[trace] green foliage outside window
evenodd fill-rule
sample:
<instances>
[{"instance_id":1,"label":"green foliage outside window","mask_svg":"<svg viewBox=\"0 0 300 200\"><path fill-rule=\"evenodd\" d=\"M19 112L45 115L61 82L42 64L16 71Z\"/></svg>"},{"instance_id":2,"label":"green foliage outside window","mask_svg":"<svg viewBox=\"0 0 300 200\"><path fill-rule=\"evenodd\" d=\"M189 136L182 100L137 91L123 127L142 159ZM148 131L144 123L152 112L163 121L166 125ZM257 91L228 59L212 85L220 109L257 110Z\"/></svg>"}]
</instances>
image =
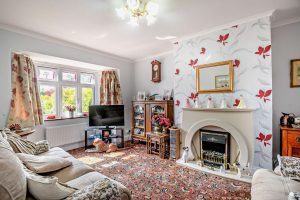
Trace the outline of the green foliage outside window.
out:
<instances>
[{"instance_id":1,"label":"green foliage outside window","mask_svg":"<svg viewBox=\"0 0 300 200\"><path fill-rule=\"evenodd\" d=\"M65 112L66 110L65 105L72 105L76 106L76 88L72 87L63 87L62 94L62 101L64 106L63 107L63 111Z\"/></svg>"},{"instance_id":2,"label":"green foliage outside window","mask_svg":"<svg viewBox=\"0 0 300 200\"><path fill-rule=\"evenodd\" d=\"M56 114L55 111L55 87L51 86L40 85L40 96L43 113L45 115L51 115Z\"/></svg>"},{"instance_id":3,"label":"green foliage outside window","mask_svg":"<svg viewBox=\"0 0 300 200\"><path fill-rule=\"evenodd\" d=\"M82 88L82 112L84 112L84 113L89 111L89 106L92 104L93 92L92 88Z\"/></svg>"}]
</instances>

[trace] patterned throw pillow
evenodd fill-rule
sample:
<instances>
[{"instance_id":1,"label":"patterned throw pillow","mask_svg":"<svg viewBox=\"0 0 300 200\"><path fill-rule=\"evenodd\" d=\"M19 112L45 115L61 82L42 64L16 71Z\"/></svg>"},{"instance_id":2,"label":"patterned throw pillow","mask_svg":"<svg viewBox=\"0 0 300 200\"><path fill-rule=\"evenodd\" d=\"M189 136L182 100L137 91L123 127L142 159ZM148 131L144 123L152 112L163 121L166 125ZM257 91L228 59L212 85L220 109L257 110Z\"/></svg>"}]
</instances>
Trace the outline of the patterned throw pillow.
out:
<instances>
[{"instance_id":1,"label":"patterned throw pillow","mask_svg":"<svg viewBox=\"0 0 300 200\"><path fill-rule=\"evenodd\" d=\"M43 140L35 143L36 145L36 153L34 154L39 154L49 151L50 147L50 146L47 140Z\"/></svg>"},{"instance_id":2,"label":"patterned throw pillow","mask_svg":"<svg viewBox=\"0 0 300 200\"><path fill-rule=\"evenodd\" d=\"M289 197L288 195L288 200L300 200L300 192L290 192Z\"/></svg>"},{"instance_id":3,"label":"patterned throw pillow","mask_svg":"<svg viewBox=\"0 0 300 200\"><path fill-rule=\"evenodd\" d=\"M282 176L286 177L290 177L296 179L300 179L300 158L287 156L281 156L277 155L278 158L280 169Z\"/></svg>"},{"instance_id":4,"label":"patterned throw pillow","mask_svg":"<svg viewBox=\"0 0 300 200\"><path fill-rule=\"evenodd\" d=\"M77 191L67 198L66 200L121 200L120 193L120 192L117 185L107 178L103 179L105 180L100 180L95 183Z\"/></svg>"}]
</instances>

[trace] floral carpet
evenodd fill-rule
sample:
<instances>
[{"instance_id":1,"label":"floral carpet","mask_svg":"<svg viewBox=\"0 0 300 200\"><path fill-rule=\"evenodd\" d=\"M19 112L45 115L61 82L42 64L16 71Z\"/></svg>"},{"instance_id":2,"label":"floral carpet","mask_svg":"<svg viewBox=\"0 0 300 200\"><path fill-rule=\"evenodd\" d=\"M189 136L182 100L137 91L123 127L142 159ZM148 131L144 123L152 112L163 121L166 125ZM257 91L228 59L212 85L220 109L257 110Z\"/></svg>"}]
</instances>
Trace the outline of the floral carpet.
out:
<instances>
[{"instance_id":1,"label":"floral carpet","mask_svg":"<svg viewBox=\"0 0 300 200\"><path fill-rule=\"evenodd\" d=\"M162 159L155 155L147 154L145 145L138 144L131 148L107 154L105 153L86 153L82 148L70 151L69 152L75 157L89 165L99 172L123 184L131 191L133 199L139 200L146 199L157 199L161 200L168 199L199 200L204 199L241 200L250 199L250 184L229 179L199 171L194 170L178 165L173 161L166 159Z\"/></svg>"}]
</instances>

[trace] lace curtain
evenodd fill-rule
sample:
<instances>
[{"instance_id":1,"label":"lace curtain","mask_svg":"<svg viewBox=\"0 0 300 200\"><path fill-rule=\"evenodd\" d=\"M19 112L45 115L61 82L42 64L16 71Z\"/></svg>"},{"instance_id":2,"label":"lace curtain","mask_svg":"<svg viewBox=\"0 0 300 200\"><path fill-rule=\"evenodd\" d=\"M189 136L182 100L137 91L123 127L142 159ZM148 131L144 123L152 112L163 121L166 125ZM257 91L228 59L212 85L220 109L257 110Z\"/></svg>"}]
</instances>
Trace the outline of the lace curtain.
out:
<instances>
[{"instance_id":1,"label":"lace curtain","mask_svg":"<svg viewBox=\"0 0 300 200\"><path fill-rule=\"evenodd\" d=\"M11 77L12 97L10 107L10 111L7 123L7 127L13 124L20 124L22 128L29 127L33 127L37 125L43 124L43 117L40 98L38 90L36 72L35 67L32 60L28 57L24 55L20 54L12 54L11 73Z\"/></svg>"},{"instance_id":2,"label":"lace curtain","mask_svg":"<svg viewBox=\"0 0 300 200\"><path fill-rule=\"evenodd\" d=\"M106 105L123 104L119 79L117 73L114 71L103 71L101 76L100 91L100 104L102 105Z\"/></svg>"}]
</instances>

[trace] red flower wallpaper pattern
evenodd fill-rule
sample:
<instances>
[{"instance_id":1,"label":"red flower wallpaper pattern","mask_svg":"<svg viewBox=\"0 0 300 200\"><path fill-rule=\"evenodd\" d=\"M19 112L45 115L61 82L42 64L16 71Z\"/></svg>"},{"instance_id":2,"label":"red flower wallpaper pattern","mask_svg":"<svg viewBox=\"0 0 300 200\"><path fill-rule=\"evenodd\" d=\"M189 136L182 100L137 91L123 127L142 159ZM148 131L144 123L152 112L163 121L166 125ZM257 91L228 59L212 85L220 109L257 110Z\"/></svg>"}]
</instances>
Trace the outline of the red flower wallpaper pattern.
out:
<instances>
[{"instance_id":1,"label":"red flower wallpaper pattern","mask_svg":"<svg viewBox=\"0 0 300 200\"><path fill-rule=\"evenodd\" d=\"M174 76L174 98L176 99L175 116L176 123L180 126L182 119L183 110L181 109L187 97L192 101L191 91L196 91L196 74L194 68L197 65L207 64L227 60L232 60L234 68L234 93L199 94L198 98L200 106L205 106L209 95L213 98L214 104L218 107L223 98L233 108L238 106L240 102L240 95L242 95L248 108L255 108L254 116L255 120L253 130L253 141L261 141L254 138L262 138L259 133L265 134L265 138L261 142L255 142L255 151L253 152L254 158L253 165L257 167L272 168L272 140L270 139L272 132L272 67L271 58L272 54L271 47L271 29L269 16L241 24L240 24L217 31L191 38L181 42L176 48L175 53L175 68L181 72ZM194 102L190 101L193 107Z\"/></svg>"},{"instance_id":2,"label":"red flower wallpaper pattern","mask_svg":"<svg viewBox=\"0 0 300 200\"><path fill-rule=\"evenodd\" d=\"M226 45L228 43L227 39L229 38L229 33L228 33L224 35L219 35L219 40L218 38L217 42L222 43L225 47L225 43Z\"/></svg>"},{"instance_id":3,"label":"red flower wallpaper pattern","mask_svg":"<svg viewBox=\"0 0 300 200\"><path fill-rule=\"evenodd\" d=\"M265 59L267 56L270 56L270 54L266 54L271 50L271 45L269 45L265 47L259 46L257 52L254 53L261 56Z\"/></svg>"},{"instance_id":4,"label":"red flower wallpaper pattern","mask_svg":"<svg viewBox=\"0 0 300 200\"><path fill-rule=\"evenodd\" d=\"M258 94L255 96L261 99L264 99L262 100L266 103L268 101L270 101L269 95L270 96L272 92L272 90L267 90L265 91L260 89Z\"/></svg>"}]
</instances>

